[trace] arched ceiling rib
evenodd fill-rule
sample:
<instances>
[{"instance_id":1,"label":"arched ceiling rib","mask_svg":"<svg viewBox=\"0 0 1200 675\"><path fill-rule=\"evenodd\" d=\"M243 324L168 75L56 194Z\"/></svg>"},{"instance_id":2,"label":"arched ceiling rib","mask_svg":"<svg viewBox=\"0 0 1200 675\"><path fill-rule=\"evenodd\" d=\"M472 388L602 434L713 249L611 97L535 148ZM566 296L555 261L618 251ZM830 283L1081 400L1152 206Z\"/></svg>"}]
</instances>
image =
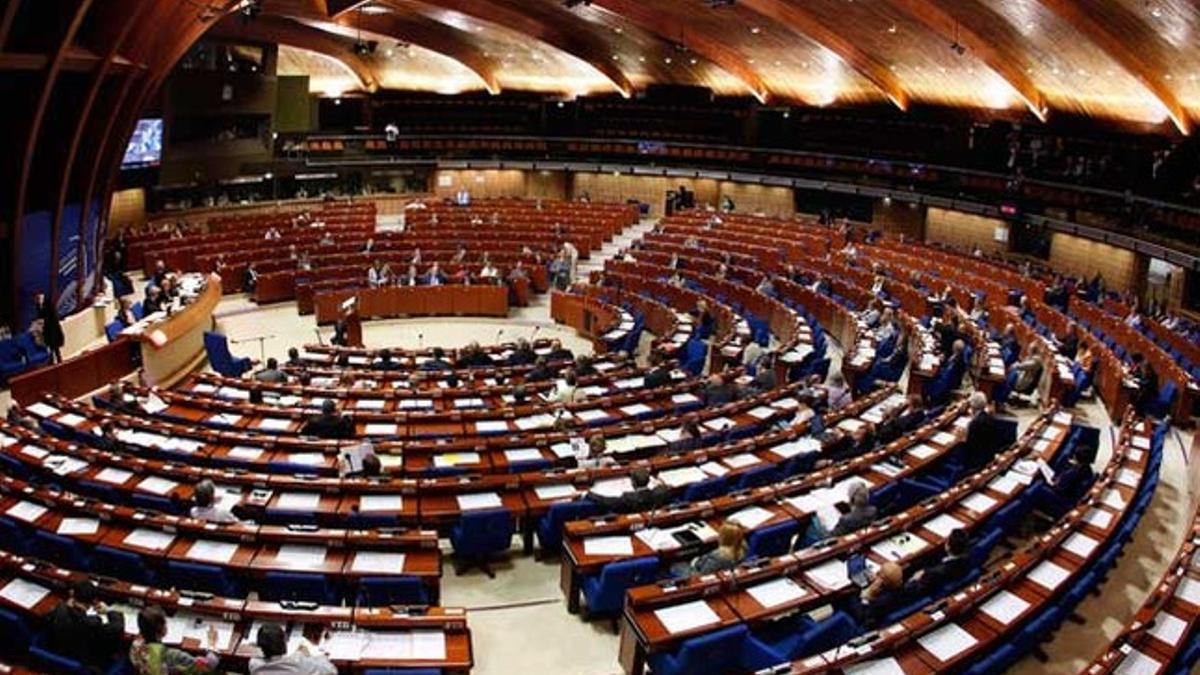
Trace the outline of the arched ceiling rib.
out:
<instances>
[{"instance_id":1,"label":"arched ceiling rib","mask_svg":"<svg viewBox=\"0 0 1200 675\"><path fill-rule=\"evenodd\" d=\"M1041 121L1045 121L1048 111L1043 94L1020 66L1021 58L1012 45L1019 43L1021 39L1003 19L973 0L889 0L948 41L965 46L1014 90L1028 109ZM962 12L969 5L972 12ZM972 19L987 16L986 20Z\"/></svg>"},{"instance_id":2,"label":"arched ceiling rib","mask_svg":"<svg viewBox=\"0 0 1200 675\"><path fill-rule=\"evenodd\" d=\"M214 27L212 34L223 38L270 42L297 47L325 55L340 61L356 75L367 91L375 91L379 86L379 78L370 64L354 51L354 42L290 19L274 16L262 16L252 22L246 22L234 17L227 18Z\"/></svg>"}]
</instances>

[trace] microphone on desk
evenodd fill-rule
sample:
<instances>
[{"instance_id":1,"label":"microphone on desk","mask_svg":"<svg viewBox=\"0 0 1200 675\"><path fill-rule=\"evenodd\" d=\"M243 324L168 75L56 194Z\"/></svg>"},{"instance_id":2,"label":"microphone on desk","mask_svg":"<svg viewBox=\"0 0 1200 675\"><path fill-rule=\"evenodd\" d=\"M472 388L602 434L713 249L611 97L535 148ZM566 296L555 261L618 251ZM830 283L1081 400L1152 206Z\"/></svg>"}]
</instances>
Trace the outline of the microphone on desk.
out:
<instances>
[{"instance_id":1,"label":"microphone on desk","mask_svg":"<svg viewBox=\"0 0 1200 675\"><path fill-rule=\"evenodd\" d=\"M496 336L495 341L498 345L500 342L501 336L503 335L504 331L503 329L498 329Z\"/></svg>"},{"instance_id":2,"label":"microphone on desk","mask_svg":"<svg viewBox=\"0 0 1200 675\"><path fill-rule=\"evenodd\" d=\"M421 349L423 348L423 333L418 333L418 348Z\"/></svg>"}]
</instances>

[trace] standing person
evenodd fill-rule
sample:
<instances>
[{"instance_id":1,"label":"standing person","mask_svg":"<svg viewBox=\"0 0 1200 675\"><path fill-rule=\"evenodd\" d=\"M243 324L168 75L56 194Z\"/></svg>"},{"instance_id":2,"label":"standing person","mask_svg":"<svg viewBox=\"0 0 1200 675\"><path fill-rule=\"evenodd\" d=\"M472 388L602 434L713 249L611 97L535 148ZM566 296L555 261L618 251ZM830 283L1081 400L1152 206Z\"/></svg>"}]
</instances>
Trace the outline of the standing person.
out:
<instances>
[{"instance_id":1,"label":"standing person","mask_svg":"<svg viewBox=\"0 0 1200 675\"><path fill-rule=\"evenodd\" d=\"M61 350L65 342L65 338L56 308L44 293L37 293L34 297L36 318L42 321L42 335L43 343L50 352L52 363L61 363L62 359Z\"/></svg>"}]
</instances>

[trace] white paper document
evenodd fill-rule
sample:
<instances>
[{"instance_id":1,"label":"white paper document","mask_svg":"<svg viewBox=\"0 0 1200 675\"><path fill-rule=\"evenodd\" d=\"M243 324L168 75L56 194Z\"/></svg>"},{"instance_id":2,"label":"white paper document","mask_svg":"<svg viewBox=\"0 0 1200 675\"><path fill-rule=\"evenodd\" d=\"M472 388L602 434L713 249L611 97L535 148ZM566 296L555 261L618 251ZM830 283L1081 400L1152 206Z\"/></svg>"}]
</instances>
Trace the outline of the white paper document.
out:
<instances>
[{"instance_id":1,"label":"white paper document","mask_svg":"<svg viewBox=\"0 0 1200 675\"><path fill-rule=\"evenodd\" d=\"M508 462L519 462L538 461L542 459L541 451L535 448L522 448L518 449L505 450L504 455Z\"/></svg>"},{"instance_id":2,"label":"white paper document","mask_svg":"<svg viewBox=\"0 0 1200 675\"><path fill-rule=\"evenodd\" d=\"M27 610L31 609L50 593L50 590L42 586L20 578L13 579L0 590L0 597Z\"/></svg>"},{"instance_id":3,"label":"white paper document","mask_svg":"<svg viewBox=\"0 0 1200 675\"><path fill-rule=\"evenodd\" d=\"M179 484L168 479L156 476L150 476L141 480L137 485L138 489L162 496L174 490Z\"/></svg>"},{"instance_id":4,"label":"white paper document","mask_svg":"<svg viewBox=\"0 0 1200 675\"><path fill-rule=\"evenodd\" d=\"M1187 622L1168 612L1160 612L1155 618L1155 626L1148 632L1153 636L1172 646L1177 646L1188 626Z\"/></svg>"},{"instance_id":5,"label":"white paper document","mask_svg":"<svg viewBox=\"0 0 1200 675\"><path fill-rule=\"evenodd\" d=\"M741 510L729 516L727 520L738 524L747 530L752 530L756 528L769 520L773 517L773 513L763 508L756 506L752 506Z\"/></svg>"},{"instance_id":6,"label":"white paper document","mask_svg":"<svg viewBox=\"0 0 1200 675\"><path fill-rule=\"evenodd\" d=\"M100 522L96 519L91 518L71 517L65 517L61 520L56 532L61 535L95 535L99 530Z\"/></svg>"},{"instance_id":7,"label":"white paper document","mask_svg":"<svg viewBox=\"0 0 1200 675\"><path fill-rule=\"evenodd\" d=\"M133 472L113 467L108 467L95 474L95 479L99 481L115 485L123 485L127 480L133 476Z\"/></svg>"},{"instance_id":8,"label":"white paper document","mask_svg":"<svg viewBox=\"0 0 1200 675\"><path fill-rule=\"evenodd\" d=\"M285 431L289 429L293 420L281 418L263 418L256 427L259 429L273 431Z\"/></svg>"},{"instance_id":9,"label":"white paper document","mask_svg":"<svg viewBox=\"0 0 1200 675\"><path fill-rule=\"evenodd\" d=\"M31 524L48 511L48 508L40 504L26 501L20 501L9 508L6 512L6 514L20 520Z\"/></svg>"},{"instance_id":10,"label":"white paper document","mask_svg":"<svg viewBox=\"0 0 1200 675\"><path fill-rule=\"evenodd\" d=\"M676 634L721 622L720 618L705 601L700 600L681 605L654 610L655 615L669 634Z\"/></svg>"},{"instance_id":11,"label":"white paper document","mask_svg":"<svg viewBox=\"0 0 1200 675\"><path fill-rule=\"evenodd\" d=\"M1161 671L1164 665L1157 660L1136 649L1131 649L1113 671L1115 675L1152 675Z\"/></svg>"},{"instance_id":12,"label":"white paper document","mask_svg":"<svg viewBox=\"0 0 1200 675\"><path fill-rule=\"evenodd\" d=\"M862 662L845 666L842 670L847 675L906 675L906 671L902 668L897 660L891 657Z\"/></svg>"},{"instance_id":13,"label":"white paper document","mask_svg":"<svg viewBox=\"0 0 1200 675\"><path fill-rule=\"evenodd\" d=\"M306 570L319 569L324 563L327 552L325 548L320 546L294 545L289 544L280 546L275 556L275 564L295 569Z\"/></svg>"},{"instance_id":14,"label":"white paper document","mask_svg":"<svg viewBox=\"0 0 1200 675\"><path fill-rule=\"evenodd\" d=\"M456 495L456 500L460 509L464 511L471 510L477 510L493 508L498 508L502 506L502 501L499 494L495 493L479 493L473 494Z\"/></svg>"},{"instance_id":15,"label":"white paper document","mask_svg":"<svg viewBox=\"0 0 1200 675\"><path fill-rule=\"evenodd\" d=\"M371 551L358 551L355 555L351 568L355 572L378 574L401 574L404 570L405 561L406 557L404 553L398 553Z\"/></svg>"},{"instance_id":16,"label":"white paper document","mask_svg":"<svg viewBox=\"0 0 1200 675\"><path fill-rule=\"evenodd\" d=\"M980 610L1001 624L1008 625L1019 616L1030 606L1029 602L1006 590L1001 590L981 605Z\"/></svg>"},{"instance_id":17,"label":"white paper document","mask_svg":"<svg viewBox=\"0 0 1200 675\"><path fill-rule=\"evenodd\" d=\"M851 584L847 571L846 562L839 559L833 559L809 569L805 573L806 578L819 586L833 590L839 590Z\"/></svg>"},{"instance_id":18,"label":"white paper document","mask_svg":"<svg viewBox=\"0 0 1200 675\"><path fill-rule=\"evenodd\" d=\"M226 564L232 559L238 548L237 543L205 540L198 540L192 544L188 552L187 557L194 560L217 563Z\"/></svg>"},{"instance_id":19,"label":"white paper document","mask_svg":"<svg viewBox=\"0 0 1200 675\"><path fill-rule=\"evenodd\" d=\"M908 454L920 460L928 459L938 454L938 450L924 443L921 443L908 449Z\"/></svg>"},{"instance_id":20,"label":"white paper document","mask_svg":"<svg viewBox=\"0 0 1200 675\"><path fill-rule=\"evenodd\" d=\"M584 552L588 555L598 555L627 556L632 555L634 551L632 537L622 535L618 536L603 536L584 539Z\"/></svg>"},{"instance_id":21,"label":"white paper document","mask_svg":"<svg viewBox=\"0 0 1200 675\"><path fill-rule=\"evenodd\" d=\"M1067 550L1085 559L1093 552L1100 543L1096 540L1081 533L1074 533L1062 542L1062 546Z\"/></svg>"},{"instance_id":22,"label":"white paper document","mask_svg":"<svg viewBox=\"0 0 1200 675\"><path fill-rule=\"evenodd\" d=\"M965 527L964 523L955 517L948 514L941 514L923 524L925 528L943 538L948 537L953 530Z\"/></svg>"},{"instance_id":23,"label":"white paper document","mask_svg":"<svg viewBox=\"0 0 1200 675\"><path fill-rule=\"evenodd\" d=\"M977 514L982 514L986 513L998 503L995 499L985 494L976 492L963 499L961 503L964 507L972 511Z\"/></svg>"},{"instance_id":24,"label":"white paper document","mask_svg":"<svg viewBox=\"0 0 1200 675\"><path fill-rule=\"evenodd\" d=\"M312 511L317 509L320 503L321 496L317 493L284 492L279 495L273 508L285 510L298 511Z\"/></svg>"},{"instance_id":25,"label":"white paper document","mask_svg":"<svg viewBox=\"0 0 1200 675\"><path fill-rule=\"evenodd\" d=\"M534 491L538 499L545 501L568 498L573 498L577 493L576 488L570 484L556 484L554 485L541 485L534 488Z\"/></svg>"},{"instance_id":26,"label":"white paper document","mask_svg":"<svg viewBox=\"0 0 1200 675\"><path fill-rule=\"evenodd\" d=\"M765 608L771 608L783 605L801 599L808 594L806 590L788 578L782 578L753 586L746 589L749 594L761 605Z\"/></svg>"},{"instance_id":27,"label":"white paper document","mask_svg":"<svg viewBox=\"0 0 1200 675\"><path fill-rule=\"evenodd\" d=\"M365 431L366 435L372 435L376 436L385 435L398 435L398 425L390 423L369 423L365 425Z\"/></svg>"},{"instance_id":28,"label":"white paper document","mask_svg":"<svg viewBox=\"0 0 1200 675\"><path fill-rule=\"evenodd\" d=\"M919 644L942 662L949 661L959 654L969 649L978 642L976 638L956 624L952 623L918 638Z\"/></svg>"},{"instance_id":29,"label":"white paper document","mask_svg":"<svg viewBox=\"0 0 1200 675\"><path fill-rule=\"evenodd\" d=\"M1043 561L1028 574L1028 577L1031 581L1048 590L1055 590L1070 575L1069 571L1058 565L1050 561Z\"/></svg>"},{"instance_id":30,"label":"white paper document","mask_svg":"<svg viewBox=\"0 0 1200 675\"><path fill-rule=\"evenodd\" d=\"M135 529L124 538L123 543L136 547L156 551L165 551L174 541L174 535L157 530L145 529Z\"/></svg>"},{"instance_id":31,"label":"white paper document","mask_svg":"<svg viewBox=\"0 0 1200 675\"><path fill-rule=\"evenodd\" d=\"M364 513L369 512L394 511L401 511L403 508L403 497L399 495L381 494L383 495L367 494L359 497L359 511Z\"/></svg>"}]
</instances>

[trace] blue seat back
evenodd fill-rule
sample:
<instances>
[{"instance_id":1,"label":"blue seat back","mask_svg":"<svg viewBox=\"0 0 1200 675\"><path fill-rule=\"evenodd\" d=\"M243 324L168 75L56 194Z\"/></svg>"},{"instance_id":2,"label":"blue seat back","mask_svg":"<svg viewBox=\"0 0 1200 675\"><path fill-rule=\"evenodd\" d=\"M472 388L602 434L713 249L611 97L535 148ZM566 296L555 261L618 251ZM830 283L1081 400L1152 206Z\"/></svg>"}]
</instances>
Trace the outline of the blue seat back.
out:
<instances>
[{"instance_id":1,"label":"blue seat back","mask_svg":"<svg viewBox=\"0 0 1200 675\"><path fill-rule=\"evenodd\" d=\"M415 605L429 605L431 599L427 587L420 578L406 575L382 577L364 577L358 581L358 604L362 606Z\"/></svg>"},{"instance_id":2,"label":"blue seat back","mask_svg":"<svg viewBox=\"0 0 1200 675\"><path fill-rule=\"evenodd\" d=\"M265 576L265 583L259 592L263 599L272 601L289 600L314 602L324 605L336 605L339 601L338 593L327 577L321 574L282 572L268 572Z\"/></svg>"},{"instance_id":3,"label":"blue seat back","mask_svg":"<svg viewBox=\"0 0 1200 675\"><path fill-rule=\"evenodd\" d=\"M508 509L491 509L465 513L451 532L451 541L456 553L462 555L483 555L505 551L510 547L514 528L513 517Z\"/></svg>"},{"instance_id":4,"label":"blue seat back","mask_svg":"<svg viewBox=\"0 0 1200 675\"><path fill-rule=\"evenodd\" d=\"M783 522L755 529L750 534L747 541L747 556L751 558L777 556L788 552L792 538L799 532L799 522L790 519Z\"/></svg>"}]
</instances>

